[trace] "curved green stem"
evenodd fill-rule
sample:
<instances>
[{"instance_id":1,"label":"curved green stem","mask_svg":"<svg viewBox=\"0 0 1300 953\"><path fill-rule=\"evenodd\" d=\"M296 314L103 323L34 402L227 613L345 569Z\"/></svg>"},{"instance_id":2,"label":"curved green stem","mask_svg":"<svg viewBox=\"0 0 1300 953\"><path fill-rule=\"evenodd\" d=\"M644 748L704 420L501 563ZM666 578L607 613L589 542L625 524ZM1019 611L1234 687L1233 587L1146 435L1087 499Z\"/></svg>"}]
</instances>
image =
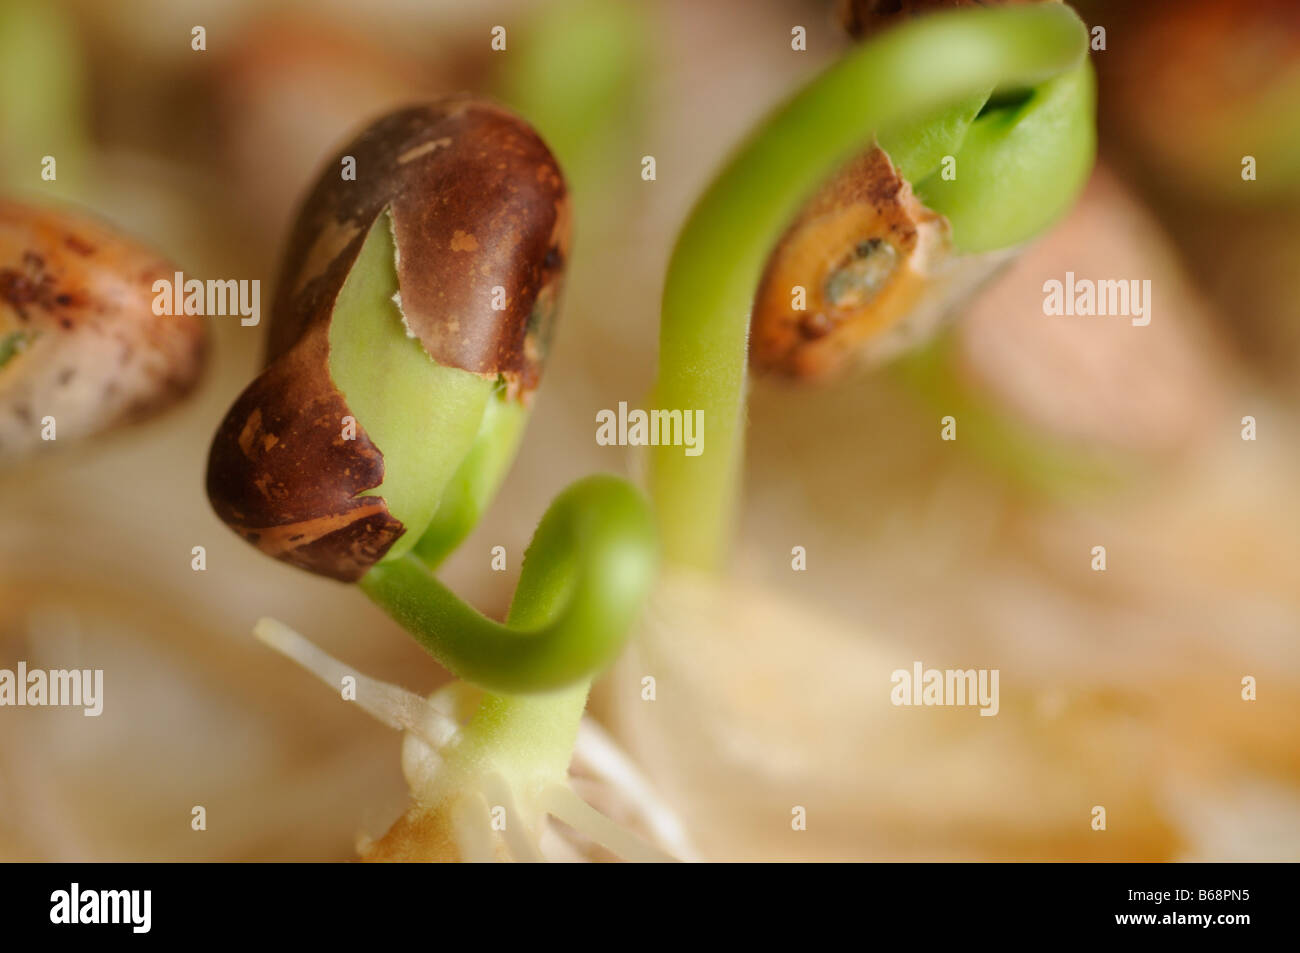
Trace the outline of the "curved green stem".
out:
<instances>
[{"instance_id":1,"label":"curved green stem","mask_svg":"<svg viewBox=\"0 0 1300 953\"><path fill-rule=\"evenodd\" d=\"M645 498L626 481L610 476L596 476L577 481L558 496L541 520L527 552L506 624L488 619L440 583L414 554L375 565L360 581L361 588L455 675L493 692L516 694L556 690L586 678L614 659L645 601L655 574L656 550L653 521Z\"/></svg>"},{"instance_id":2,"label":"curved green stem","mask_svg":"<svg viewBox=\"0 0 1300 953\"><path fill-rule=\"evenodd\" d=\"M971 106L993 91L1029 90L1059 77L1070 109L1061 108L1066 133L1061 152L1038 148L1029 169L1021 165L991 196L982 197L974 174L967 180L963 163L955 185L932 208L949 215L957 248L968 231L976 238L971 248L1013 244L1034 234L1067 208L1091 163L1091 79L1086 62L1087 34L1083 23L1063 4L1044 4L930 15L887 32L851 52L792 99L758 129L724 169L692 211L675 247L664 289L658 378L653 399L656 407L705 411L709 436L705 454L687 458L678 447L652 447L650 479L667 560L713 571L724 561L739 488L749 311L767 257L803 201L846 160L878 136L910 182L922 182L945 152L983 121ZM1007 155L996 148L1025 146L1013 133L1014 110L993 110L992 121L1010 124L979 134L980 161ZM995 202L1015 202L1014 213L997 217L994 234L980 224ZM1043 123L1037 144L1062 134L1059 124ZM1031 180L1036 185L1022 199L1015 187ZM1034 90L1039 106L1058 100ZM1048 189L1040 180L1045 160L1050 170ZM1086 114L1083 130L1070 118Z\"/></svg>"}]
</instances>

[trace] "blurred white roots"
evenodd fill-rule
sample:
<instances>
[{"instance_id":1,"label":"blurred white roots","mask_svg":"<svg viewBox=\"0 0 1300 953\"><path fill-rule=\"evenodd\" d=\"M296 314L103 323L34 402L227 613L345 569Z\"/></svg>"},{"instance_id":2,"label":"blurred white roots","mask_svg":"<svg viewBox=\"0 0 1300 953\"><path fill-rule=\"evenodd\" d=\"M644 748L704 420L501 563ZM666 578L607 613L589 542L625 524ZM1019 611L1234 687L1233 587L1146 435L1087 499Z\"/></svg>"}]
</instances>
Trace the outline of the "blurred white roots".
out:
<instances>
[{"instance_id":1,"label":"blurred white roots","mask_svg":"<svg viewBox=\"0 0 1300 953\"><path fill-rule=\"evenodd\" d=\"M571 862L595 859L597 846L624 861L653 862L696 859L694 852L676 815L657 797L647 779L598 724L586 716L581 723L567 783L552 783L534 791L517 790L499 769L468 774L468 789L458 784L448 799L452 832L460 858L465 861ZM464 709L470 687L454 682L426 698L402 688L357 673L278 620L262 618L253 631L259 640L302 666L337 691L346 685L355 686L355 703L384 724L408 734L402 757L404 772L416 800L442 770L446 759L463 737L457 712ZM592 806L589 799L629 819L627 828ZM645 830L660 847L644 841L628 827Z\"/></svg>"}]
</instances>

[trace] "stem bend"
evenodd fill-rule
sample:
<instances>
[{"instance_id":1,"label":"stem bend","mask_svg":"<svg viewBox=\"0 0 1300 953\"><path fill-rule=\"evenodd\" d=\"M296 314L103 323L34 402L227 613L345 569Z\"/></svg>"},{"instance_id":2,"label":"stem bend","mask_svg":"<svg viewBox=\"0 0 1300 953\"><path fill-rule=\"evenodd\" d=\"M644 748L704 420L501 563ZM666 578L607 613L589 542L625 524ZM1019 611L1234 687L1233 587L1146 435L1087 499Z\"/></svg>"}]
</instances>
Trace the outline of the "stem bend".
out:
<instances>
[{"instance_id":1,"label":"stem bend","mask_svg":"<svg viewBox=\"0 0 1300 953\"><path fill-rule=\"evenodd\" d=\"M656 545L653 521L645 498L624 479L599 474L570 484L553 502L541 520L526 554L518 584L505 625L487 618L438 581L415 555L375 565L360 581L361 588L452 673L491 692L518 694L554 690L591 676L616 656L650 592L656 564Z\"/></svg>"},{"instance_id":2,"label":"stem bend","mask_svg":"<svg viewBox=\"0 0 1300 953\"><path fill-rule=\"evenodd\" d=\"M677 564L715 571L724 559L738 494L749 314L766 259L804 200L848 158L888 132L906 132L897 146L908 157L903 172L918 179L932 170L924 166L938 155L915 128L916 119L993 92L1035 89L1073 71L1087 72L1087 30L1075 13L1063 4L1047 4L949 12L927 16L887 31L851 51L766 120L727 164L689 215L672 255L663 295L658 378L653 399L656 407L704 410L710 432L709 452L685 458L677 448L651 447L650 479L667 560ZM1015 233L991 234L986 228L977 236L980 247L1014 244L1049 223L1062 206L1034 211L1043 188L1035 181L1016 216L1002 212L992 221L1003 222ZM1071 155L1046 155L1065 206L1091 164L1092 138L1090 132L1064 136L1061 144ZM981 158L989 159L999 144L1021 148L1025 143L1013 136L985 134L978 143ZM980 222L987 216L964 187L958 204L963 221ZM1091 77L1073 85L1087 100L1069 115L1091 123ZM1041 134L1056 137L1061 129L1044 122ZM1040 163L1023 176L1039 179ZM954 221L954 240L960 244L960 223ZM999 189L995 200L1004 201L1007 189Z\"/></svg>"}]
</instances>

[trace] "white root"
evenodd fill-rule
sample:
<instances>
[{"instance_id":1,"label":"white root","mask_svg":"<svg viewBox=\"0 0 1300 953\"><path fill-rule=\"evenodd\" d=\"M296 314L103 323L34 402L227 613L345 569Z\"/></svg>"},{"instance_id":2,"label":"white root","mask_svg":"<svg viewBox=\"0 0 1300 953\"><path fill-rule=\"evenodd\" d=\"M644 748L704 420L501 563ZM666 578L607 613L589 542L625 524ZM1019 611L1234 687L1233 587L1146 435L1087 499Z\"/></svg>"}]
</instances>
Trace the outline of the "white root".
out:
<instances>
[{"instance_id":1,"label":"white root","mask_svg":"<svg viewBox=\"0 0 1300 953\"><path fill-rule=\"evenodd\" d=\"M588 838L627 861L647 863L676 862L675 857L647 843L591 806L566 785L557 784L546 788L540 797L543 809Z\"/></svg>"},{"instance_id":2,"label":"white root","mask_svg":"<svg viewBox=\"0 0 1300 953\"><path fill-rule=\"evenodd\" d=\"M548 816L544 821L538 844L543 855L549 863L586 863L590 860L569 838L567 834Z\"/></svg>"},{"instance_id":3,"label":"white root","mask_svg":"<svg viewBox=\"0 0 1300 953\"><path fill-rule=\"evenodd\" d=\"M546 813L623 859L636 862L673 862L678 858L648 843L590 805L567 784L554 784L544 789L535 803L539 813L540 833L533 830L520 811L511 784L498 772L490 772L478 780L478 789L464 792L451 807L451 820L460 857L467 862L491 862L499 859L498 844L503 842L511 858L523 862L544 862L549 854L566 859L580 859L577 851L545 818ZM263 617L253 631L262 642L304 667L334 689L342 687L345 677L354 679L356 704L389 727L409 732L439 755L456 740L461 730L453 717L422 696L356 672L278 620ZM579 727L574 764L628 802L658 839L684 858L693 859L695 854L678 819L656 795L645 777L599 726L585 717ZM502 832L492 830L491 805L503 808L507 819ZM551 849L543 850L545 840Z\"/></svg>"},{"instance_id":4,"label":"white root","mask_svg":"<svg viewBox=\"0 0 1300 953\"><path fill-rule=\"evenodd\" d=\"M341 663L285 624L271 618L261 618L256 625L253 632L260 641L296 662L337 691L342 685L345 677L355 678L356 703L364 710L391 728L410 731L439 753L454 741L460 729L454 720L436 708L420 695L361 674Z\"/></svg>"},{"instance_id":5,"label":"white root","mask_svg":"<svg viewBox=\"0 0 1300 953\"><path fill-rule=\"evenodd\" d=\"M543 863L546 859L541 852L539 840L525 822L517 807L510 785L499 772L490 772L481 782L482 792L489 800L504 809L506 817L502 836L514 860L527 863Z\"/></svg>"},{"instance_id":6,"label":"white root","mask_svg":"<svg viewBox=\"0 0 1300 953\"><path fill-rule=\"evenodd\" d=\"M451 808L451 816L454 835L461 860L468 863L492 863L498 859L494 847L495 838L491 826L490 810L482 794L477 792L459 799Z\"/></svg>"},{"instance_id":7,"label":"white root","mask_svg":"<svg viewBox=\"0 0 1300 953\"><path fill-rule=\"evenodd\" d=\"M699 859L684 827L674 811L659 797L648 779L600 725L592 719L584 717L580 723L573 761L576 767L618 791L644 821L652 834L679 860L691 862Z\"/></svg>"}]
</instances>

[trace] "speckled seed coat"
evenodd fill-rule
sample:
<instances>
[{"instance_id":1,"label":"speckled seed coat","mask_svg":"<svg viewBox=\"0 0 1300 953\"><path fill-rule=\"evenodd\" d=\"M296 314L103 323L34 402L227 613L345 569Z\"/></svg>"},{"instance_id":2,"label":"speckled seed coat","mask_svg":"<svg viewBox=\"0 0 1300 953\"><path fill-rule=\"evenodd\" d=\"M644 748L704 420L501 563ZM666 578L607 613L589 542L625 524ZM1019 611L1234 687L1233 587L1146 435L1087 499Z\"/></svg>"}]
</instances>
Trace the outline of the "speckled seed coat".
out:
<instances>
[{"instance_id":1,"label":"speckled seed coat","mask_svg":"<svg viewBox=\"0 0 1300 953\"><path fill-rule=\"evenodd\" d=\"M358 422L355 440L343 440L341 421L350 412L329 374L329 328L335 301L374 221L388 208L393 221L401 311L408 330L438 363L504 381L509 398L527 402L539 382L568 247L569 209L566 186L556 160L530 126L500 107L463 95L396 111L374 122L327 163L293 227L273 309L266 369L237 400L215 435L206 483L214 509L227 524L267 553L311 571L345 581L355 581L388 550L405 529L379 497L356 495L382 484L383 456ZM355 161L355 182L341 176L345 156Z\"/></svg>"},{"instance_id":2,"label":"speckled seed coat","mask_svg":"<svg viewBox=\"0 0 1300 953\"><path fill-rule=\"evenodd\" d=\"M40 449L58 447L85 436L146 417L180 399L196 385L203 365L205 334L201 317L153 313L153 282L172 279L179 269L150 249L124 237L106 224L75 212L0 200L0 463L12 462ZM54 442L42 439L43 419L54 418Z\"/></svg>"}]
</instances>

